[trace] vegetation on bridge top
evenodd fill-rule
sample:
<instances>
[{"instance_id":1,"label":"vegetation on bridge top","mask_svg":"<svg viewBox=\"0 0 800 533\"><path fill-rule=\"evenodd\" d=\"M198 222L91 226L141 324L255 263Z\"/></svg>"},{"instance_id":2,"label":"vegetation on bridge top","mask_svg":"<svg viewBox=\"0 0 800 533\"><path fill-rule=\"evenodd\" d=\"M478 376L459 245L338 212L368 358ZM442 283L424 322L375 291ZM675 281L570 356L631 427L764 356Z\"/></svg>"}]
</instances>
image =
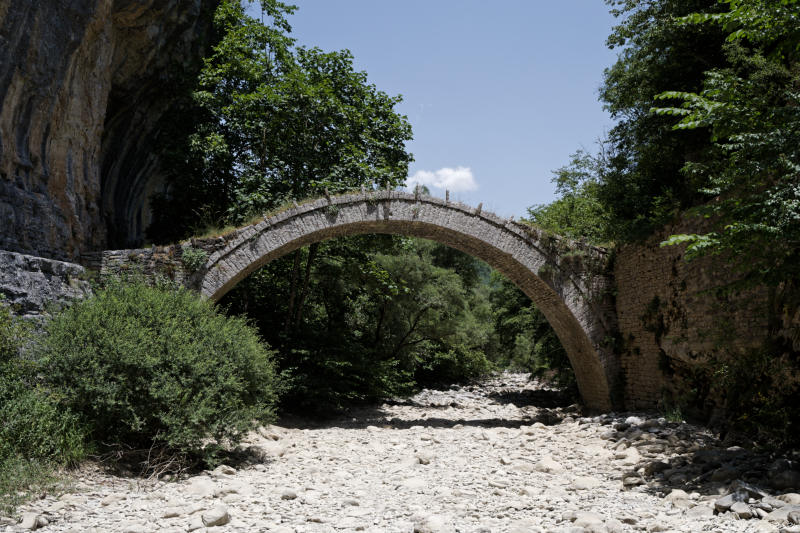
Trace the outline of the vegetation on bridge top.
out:
<instances>
[{"instance_id":1,"label":"vegetation on bridge top","mask_svg":"<svg viewBox=\"0 0 800 533\"><path fill-rule=\"evenodd\" d=\"M313 195L299 200L288 200L261 214L252 216L239 225L228 225L224 227L208 227L181 242L186 245L199 241L222 238L226 241L232 240L242 231L263 222L274 224L286 217L279 217L284 214L290 215L305 212L307 207L319 203L319 209L335 209L331 207L344 202L351 203L355 201L378 202L393 199L415 200L419 202L425 202L448 206L483 218L489 222L515 228L536 239L552 243L559 242L558 248L565 253L571 250L590 248L599 253L607 253L607 247L590 243L585 237L571 238L557 234L528 218L515 219L513 216L505 219L491 212L480 209L480 206L472 206L458 202L452 202L429 194L427 188L416 189L411 193L400 190L383 190L382 189L354 189L338 191L334 194Z\"/></svg>"}]
</instances>

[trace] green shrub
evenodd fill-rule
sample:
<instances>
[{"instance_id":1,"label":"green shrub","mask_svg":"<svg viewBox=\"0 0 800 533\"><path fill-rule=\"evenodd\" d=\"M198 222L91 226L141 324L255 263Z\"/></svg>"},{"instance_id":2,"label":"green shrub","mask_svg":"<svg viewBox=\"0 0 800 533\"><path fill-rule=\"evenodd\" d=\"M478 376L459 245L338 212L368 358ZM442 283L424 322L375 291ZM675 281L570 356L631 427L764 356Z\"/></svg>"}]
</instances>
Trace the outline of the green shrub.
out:
<instances>
[{"instance_id":1,"label":"green shrub","mask_svg":"<svg viewBox=\"0 0 800 533\"><path fill-rule=\"evenodd\" d=\"M487 375L493 370L493 366L482 351L462 346L451 347L446 351L436 351L416 370L415 377L417 382L424 385L443 384L464 382Z\"/></svg>"},{"instance_id":2,"label":"green shrub","mask_svg":"<svg viewBox=\"0 0 800 533\"><path fill-rule=\"evenodd\" d=\"M3 414L3 419L0 425L0 463L16 455L29 460L49 461L60 465L74 465L86 455L84 433L77 417L58 403L52 392L40 386L31 387L30 382L10 383L9 373L4 373L0 385L3 389L0 399L0 410Z\"/></svg>"},{"instance_id":3,"label":"green shrub","mask_svg":"<svg viewBox=\"0 0 800 533\"><path fill-rule=\"evenodd\" d=\"M206 251L198 248L188 247L182 250L181 260L184 266L191 272L195 272L201 269L206 263L208 259L208 255Z\"/></svg>"},{"instance_id":4,"label":"green shrub","mask_svg":"<svg viewBox=\"0 0 800 533\"><path fill-rule=\"evenodd\" d=\"M277 385L270 352L260 341L253 329L241 318L229 318L217 313L212 303L185 289L167 289L150 287L140 282L125 284L116 282L97 292L95 297L77 303L54 318L46 327L47 334L40 347L42 363L47 380L55 387L61 387L64 402L88 426L92 440L137 449L164 447L193 459L213 463L220 450L239 441L243 434L257 424L272 421Z\"/></svg>"},{"instance_id":5,"label":"green shrub","mask_svg":"<svg viewBox=\"0 0 800 533\"><path fill-rule=\"evenodd\" d=\"M780 348L767 342L764 346L737 353L728 353L720 358L711 359L713 386L725 398L726 424L729 430L749 436L760 442L793 448L800 444L800 412L797 408L797 399L800 395L800 382L796 379L800 372L800 363L796 352L780 354Z\"/></svg>"},{"instance_id":6,"label":"green shrub","mask_svg":"<svg viewBox=\"0 0 800 533\"><path fill-rule=\"evenodd\" d=\"M29 460L53 461L58 464L73 464L84 456L83 435L76 417L58 404L57 394L37 383L38 364L20 356L20 349L27 338L27 329L19 320L14 320L9 311L0 300L0 414L0 463L17 455Z\"/></svg>"},{"instance_id":7,"label":"green shrub","mask_svg":"<svg viewBox=\"0 0 800 533\"><path fill-rule=\"evenodd\" d=\"M56 467L73 464L83 458L86 452L83 432L76 416L59 405L56 394L37 384L38 367L35 362L20 357L20 349L26 341L28 331L22 322L15 320L0 298L0 414L0 509L0 513L9 514L32 494L48 490L58 483L58 477L54 474Z\"/></svg>"}]
</instances>

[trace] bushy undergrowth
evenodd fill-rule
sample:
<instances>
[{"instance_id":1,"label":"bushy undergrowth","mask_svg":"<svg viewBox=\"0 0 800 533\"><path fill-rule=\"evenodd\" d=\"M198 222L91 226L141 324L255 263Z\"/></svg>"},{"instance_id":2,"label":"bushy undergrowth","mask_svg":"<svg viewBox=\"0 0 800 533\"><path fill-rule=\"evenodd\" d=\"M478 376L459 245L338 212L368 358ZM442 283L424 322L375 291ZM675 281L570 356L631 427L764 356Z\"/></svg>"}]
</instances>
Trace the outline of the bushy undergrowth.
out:
<instances>
[{"instance_id":1,"label":"bushy undergrowth","mask_svg":"<svg viewBox=\"0 0 800 533\"><path fill-rule=\"evenodd\" d=\"M46 491L59 482L53 472L56 468L74 463L83 458L86 452L82 429L75 415L59 406L57 396L37 382L37 365L33 362L20 357L20 350L27 338L27 330L20 322L13 319L7 307L0 300L0 414L0 509L0 513L8 514L31 494Z\"/></svg>"},{"instance_id":2,"label":"bushy undergrowth","mask_svg":"<svg viewBox=\"0 0 800 533\"><path fill-rule=\"evenodd\" d=\"M485 354L481 351L462 346L451 347L446 351L436 351L423 362L417 370L415 376L416 382L422 385L437 385L464 382L487 375L495 369L492 362L488 360Z\"/></svg>"},{"instance_id":3,"label":"bushy undergrowth","mask_svg":"<svg viewBox=\"0 0 800 533\"><path fill-rule=\"evenodd\" d=\"M278 385L271 353L246 321L218 314L213 304L184 289L150 287L141 283L112 283L91 298L76 303L47 322L43 336L31 344L25 328L0 302L0 497L0 512L9 513L30 494L48 490L60 481L55 470L78 463L90 450L101 452L109 447L131 451L157 448L185 466L188 460L213 465L221 450L238 442L247 430L272 420ZM20 348L27 343L24 356Z\"/></svg>"},{"instance_id":4,"label":"bushy undergrowth","mask_svg":"<svg viewBox=\"0 0 800 533\"><path fill-rule=\"evenodd\" d=\"M775 346L766 346L730 356L725 361L712 361L714 386L719 388L725 400L725 408L728 415L727 425L729 429L749 436L761 443L769 443L780 446L793 447L800 445L800 411L795 403L800 395L800 382L798 378L800 367L796 352L775 356L782 350Z\"/></svg>"},{"instance_id":5,"label":"bushy undergrowth","mask_svg":"<svg viewBox=\"0 0 800 533\"><path fill-rule=\"evenodd\" d=\"M255 332L243 319L227 317L217 313L213 304L186 290L153 288L141 283L113 283L91 298L74 305L57 316L49 323L39 351L44 374L51 387L59 389L63 404L78 415L93 441L133 448L165 447L188 457L213 463L220 449L236 442L257 423L272 421L277 385L270 351L263 345Z\"/></svg>"}]
</instances>

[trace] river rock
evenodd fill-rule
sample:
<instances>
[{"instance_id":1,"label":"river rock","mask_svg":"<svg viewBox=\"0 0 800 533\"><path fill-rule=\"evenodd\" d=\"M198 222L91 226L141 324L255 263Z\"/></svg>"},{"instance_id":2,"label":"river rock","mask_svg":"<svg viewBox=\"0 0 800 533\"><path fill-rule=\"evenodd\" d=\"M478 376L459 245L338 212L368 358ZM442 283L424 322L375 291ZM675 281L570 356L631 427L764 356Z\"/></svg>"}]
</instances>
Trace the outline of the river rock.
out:
<instances>
[{"instance_id":1,"label":"river rock","mask_svg":"<svg viewBox=\"0 0 800 533\"><path fill-rule=\"evenodd\" d=\"M230 520L230 517L227 506L220 504L207 511L202 514L202 522L204 526L209 527L219 526L227 524Z\"/></svg>"},{"instance_id":2,"label":"river rock","mask_svg":"<svg viewBox=\"0 0 800 533\"><path fill-rule=\"evenodd\" d=\"M197 477L192 479L188 486L184 489L187 494L202 497L213 497L217 489L217 486L214 481L207 477Z\"/></svg>"},{"instance_id":3,"label":"river rock","mask_svg":"<svg viewBox=\"0 0 800 533\"><path fill-rule=\"evenodd\" d=\"M448 533L456 531L448 522L445 517L437 515L428 515L417 519L414 523L413 529L414 533Z\"/></svg>"},{"instance_id":4,"label":"river rock","mask_svg":"<svg viewBox=\"0 0 800 533\"><path fill-rule=\"evenodd\" d=\"M792 505L800 505L800 494L796 493L787 493L777 496L778 500L786 503Z\"/></svg>"},{"instance_id":5,"label":"river rock","mask_svg":"<svg viewBox=\"0 0 800 533\"><path fill-rule=\"evenodd\" d=\"M30 530L35 530L48 525L48 521L41 515L37 513L33 512L27 512L22 514L22 519L19 526L21 529Z\"/></svg>"},{"instance_id":6,"label":"river rock","mask_svg":"<svg viewBox=\"0 0 800 533\"><path fill-rule=\"evenodd\" d=\"M465 388L437 391L385 405L360 407L327 422L292 419L293 429L270 428L277 439L264 437L264 431L254 431L243 439L242 449L267 443L279 443L287 452L256 464L243 463L233 471L225 469L171 482L117 477L100 469L76 475L74 493L60 498L50 496L24 504L19 512L40 514L60 502L65 504L44 531L55 533L122 533L121 524L137 524L152 532L177 533L196 531L334 533L338 531L409 532L415 530L480 532L654 532L658 531L748 533L791 527L788 514L799 509L770 495L771 491L749 481L774 458L757 459L748 451L726 449L707 428L691 425L652 424L655 416L612 414L591 417L548 406L550 415L566 422L550 426L535 423L540 408L519 402L520 408L511 410L497 397L530 387L528 380L506 373L502 389L494 377ZM733 462L751 485L736 481L729 485L729 494L720 494L723 484L708 479L713 471ZM630 416L641 416L648 429L621 433L608 442L599 435ZM643 461L629 467L621 464L616 455L637 447ZM209 527L217 504L224 505L229 518L225 525ZM678 472L693 478L692 492L669 483ZM647 465L657 461L669 462L671 471L648 473ZM126 498L108 506L100 505L104 499L119 494ZM737 519L747 509L764 520ZM728 497L727 505L714 516L715 503ZM418 461L422 451L434 458L426 466ZM296 499L282 499L290 490Z\"/></svg>"},{"instance_id":7,"label":"river rock","mask_svg":"<svg viewBox=\"0 0 800 533\"><path fill-rule=\"evenodd\" d=\"M714 506L716 511L720 512L720 513L728 511L734 503L739 502L745 502L748 497L746 492L742 491L736 491L716 500Z\"/></svg>"},{"instance_id":8,"label":"river rock","mask_svg":"<svg viewBox=\"0 0 800 533\"><path fill-rule=\"evenodd\" d=\"M538 471L552 474L556 474L560 473L564 471L564 467L560 463L556 461L550 456L546 456L534 465L534 468Z\"/></svg>"},{"instance_id":9,"label":"river rock","mask_svg":"<svg viewBox=\"0 0 800 533\"><path fill-rule=\"evenodd\" d=\"M730 506L729 511L735 514L738 518L743 519L748 519L752 517L753 513L750 507L746 504L742 502L735 502Z\"/></svg>"},{"instance_id":10,"label":"river rock","mask_svg":"<svg viewBox=\"0 0 800 533\"><path fill-rule=\"evenodd\" d=\"M574 490L585 490L592 489L596 488L602 484L602 481L596 478L588 476L580 476L582 477L577 477L572 481L571 486Z\"/></svg>"}]
</instances>

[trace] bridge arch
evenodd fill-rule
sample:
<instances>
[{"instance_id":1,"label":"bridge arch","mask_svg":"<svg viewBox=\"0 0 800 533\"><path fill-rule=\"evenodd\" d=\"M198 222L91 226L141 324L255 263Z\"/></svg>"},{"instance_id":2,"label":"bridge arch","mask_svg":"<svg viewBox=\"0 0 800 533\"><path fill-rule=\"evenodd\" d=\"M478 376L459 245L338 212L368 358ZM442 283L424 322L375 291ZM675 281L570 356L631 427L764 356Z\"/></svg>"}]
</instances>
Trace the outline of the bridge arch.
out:
<instances>
[{"instance_id":1,"label":"bridge arch","mask_svg":"<svg viewBox=\"0 0 800 533\"><path fill-rule=\"evenodd\" d=\"M612 409L612 395L620 372L614 352L606 344L616 327L613 303L607 294L612 285L605 250L553 236L475 208L433 197L394 191L371 191L325 198L299 205L223 237L183 244L205 249L209 257L204 266L187 278L186 283L216 301L252 272L269 262L306 245L336 237L372 233L396 234L426 238L457 249L481 259L505 275L527 295L544 314L561 341L573 367L582 399L589 408L604 410Z\"/></svg>"}]
</instances>

